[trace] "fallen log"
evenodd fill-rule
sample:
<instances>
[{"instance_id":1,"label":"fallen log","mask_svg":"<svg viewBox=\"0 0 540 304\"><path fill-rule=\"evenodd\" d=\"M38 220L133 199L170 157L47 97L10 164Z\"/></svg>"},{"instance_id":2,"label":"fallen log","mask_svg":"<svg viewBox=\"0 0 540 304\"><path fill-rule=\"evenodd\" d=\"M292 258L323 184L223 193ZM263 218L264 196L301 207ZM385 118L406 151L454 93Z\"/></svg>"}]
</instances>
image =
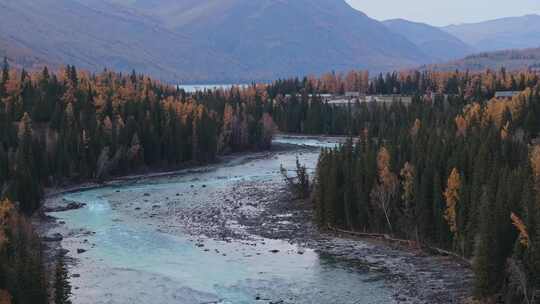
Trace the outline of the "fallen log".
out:
<instances>
[{"instance_id":1,"label":"fallen log","mask_svg":"<svg viewBox=\"0 0 540 304\"><path fill-rule=\"evenodd\" d=\"M409 245L416 244L418 248L423 248L442 256L450 256L459 260L471 268L472 262L464 257L450 251L427 245L418 243L418 242L411 240L393 238L388 234L366 233L359 232L346 230L341 229L332 227L328 224L328 229L332 231L351 235L366 238L373 238L382 239L390 242L404 244Z\"/></svg>"}]
</instances>

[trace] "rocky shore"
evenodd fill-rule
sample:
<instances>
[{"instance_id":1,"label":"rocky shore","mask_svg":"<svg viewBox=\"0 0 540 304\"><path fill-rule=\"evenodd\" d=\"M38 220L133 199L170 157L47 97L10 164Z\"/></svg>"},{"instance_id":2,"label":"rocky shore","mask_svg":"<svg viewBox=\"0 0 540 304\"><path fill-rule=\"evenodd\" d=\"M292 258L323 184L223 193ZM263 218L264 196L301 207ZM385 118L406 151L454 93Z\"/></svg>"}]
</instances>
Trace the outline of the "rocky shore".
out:
<instances>
[{"instance_id":1,"label":"rocky shore","mask_svg":"<svg viewBox=\"0 0 540 304\"><path fill-rule=\"evenodd\" d=\"M395 303L461 303L469 296L472 277L471 270L457 260L447 257L430 255L420 250L371 239L365 239L321 231L312 224L312 207L308 203L294 200L289 194L279 174L279 164L274 168L270 167L274 161L290 154L297 155L301 161L314 163L317 157L317 150L312 147L296 147L284 146L273 151L229 158L226 162L208 167L167 174L161 174L149 177L139 176L134 179L119 181L107 185L115 188L105 196L114 211L124 216L116 220L120 223L126 218L133 218L142 224L153 227L157 230L171 235L190 234L195 245L202 252L214 250L204 243L209 239L228 241L245 241L257 246L260 238L282 240L316 252L354 271L369 272L375 275L370 279L383 281L393 292ZM35 221L48 249L48 255L52 256L65 249L60 246L65 237L77 237L84 248L73 248L72 256L84 255L87 250L92 250L93 244L84 242L87 235L91 235L94 231L70 231L59 221L46 216ZM57 195L49 195L44 204L44 213L61 212L85 207L84 203L65 200L57 190ZM148 184L164 185L157 191L132 191L129 187ZM261 159L270 165L263 169L250 166ZM175 183L182 182L182 188L166 186L168 182ZM241 163L244 171L236 173L235 169ZM291 254L303 255L304 251L299 250ZM246 177L257 174L256 178Z\"/></svg>"}]
</instances>

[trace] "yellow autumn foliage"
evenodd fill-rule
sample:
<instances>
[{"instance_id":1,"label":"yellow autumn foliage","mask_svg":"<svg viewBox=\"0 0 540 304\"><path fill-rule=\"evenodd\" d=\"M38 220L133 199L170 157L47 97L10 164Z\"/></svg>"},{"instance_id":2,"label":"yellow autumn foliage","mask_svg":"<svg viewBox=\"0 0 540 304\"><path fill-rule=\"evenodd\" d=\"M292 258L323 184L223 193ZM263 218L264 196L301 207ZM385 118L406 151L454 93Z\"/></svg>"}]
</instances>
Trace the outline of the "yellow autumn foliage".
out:
<instances>
[{"instance_id":1,"label":"yellow autumn foliage","mask_svg":"<svg viewBox=\"0 0 540 304\"><path fill-rule=\"evenodd\" d=\"M457 135L460 136L465 136L468 126L467 122L463 116L461 115L457 115L455 119L455 121L457 129Z\"/></svg>"},{"instance_id":2,"label":"yellow autumn foliage","mask_svg":"<svg viewBox=\"0 0 540 304\"><path fill-rule=\"evenodd\" d=\"M8 241L5 230L9 216L13 209L13 205L8 199L0 201L0 249L3 248Z\"/></svg>"},{"instance_id":3,"label":"yellow autumn foliage","mask_svg":"<svg viewBox=\"0 0 540 304\"><path fill-rule=\"evenodd\" d=\"M403 200L407 205L412 201L414 188L414 181L415 169L413 165L412 165L408 162L406 162L400 173L400 175L402 179L402 185L403 191L402 198Z\"/></svg>"},{"instance_id":4,"label":"yellow autumn foliage","mask_svg":"<svg viewBox=\"0 0 540 304\"><path fill-rule=\"evenodd\" d=\"M512 224L513 224L515 228L519 231L519 240L520 244L524 246L525 248L529 248L530 240L526 225L524 223L517 215L512 212L511 215Z\"/></svg>"},{"instance_id":5,"label":"yellow autumn foliage","mask_svg":"<svg viewBox=\"0 0 540 304\"><path fill-rule=\"evenodd\" d=\"M500 136L502 140L504 140L508 139L509 136L510 122L507 122L501 129Z\"/></svg>"},{"instance_id":6,"label":"yellow autumn foliage","mask_svg":"<svg viewBox=\"0 0 540 304\"><path fill-rule=\"evenodd\" d=\"M464 109L464 114L465 122L466 120L468 127L475 120L479 120L481 116L482 108L480 104L481 103L476 102L469 105L467 105Z\"/></svg>"},{"instance_id":7,"label":"yellow autumn foliage","mask_svg":"<svg viewBox=\"0 0 540 304\"><path fill-rule=\"evenodd\" d=\"M421 127L421 121L417 118L414 123L410 131L411 136L414 138L416 137Z\"/></svg>"},{"instance_id":8,"label":"yellow autumn foliage","mask_svg":"<svg viewBox=\"0 0 540 304\"><path fill-rule=\"evenodd\" d=\"M391 158L389 152L386 148L387 147L382 147L379 151L377 157L377 167L379 171L380 172L390 167L390 160Z\"/></svg>"},{"instance_id":9,"label":"yellow autumn foliage","mask_svg":"<svg viewBox=\"0 0 540 304\"><path fill-rule=\"evenodd\" d=\"M458 171L455 167L451 173L448 179L447 184L447 188L443 194L445 198L446 202L446 208L444 216L452 233L457 233L456 211L456 207L459 200L459 193L461 186L461 178Z\"/></svg>"},{"instance_id":10,"label":"yellow autumn foliage","mask_svg":"<svg viewBox=\"0 0 540 304\"><path fill-rule=\"evenodd\" d=\"M482 125L487 125L490 121L494 123L498 128L502 127L503 123L504 113L508 110L513 118L520 116L524 108L527 103L528 97L533 92L529 89L516 96L515 96L510 99L493 99L488 102L487 103L483 113L482 120Z\"/></svg>"},{"instance_id":11,"label":"yellow autumn foliage","mask_svg":"<svg viewBox=\"0 0 540 304\"><path fill-rule=\"evenodd\" d=\"M540 146L536 145L532 148L532 149L530 153L530 160L531 168L532 168L535 179L538 179L540 176Z\"/></svg>"}]
</instances>

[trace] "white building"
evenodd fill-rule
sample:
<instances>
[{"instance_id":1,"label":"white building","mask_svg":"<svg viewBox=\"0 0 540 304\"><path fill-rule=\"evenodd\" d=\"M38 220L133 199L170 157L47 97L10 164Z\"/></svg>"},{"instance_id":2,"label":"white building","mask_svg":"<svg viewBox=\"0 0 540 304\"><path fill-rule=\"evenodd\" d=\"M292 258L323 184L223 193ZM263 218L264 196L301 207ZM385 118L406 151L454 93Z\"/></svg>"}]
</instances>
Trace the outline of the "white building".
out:
<instances>
[{"instance_id":1,"label":"white building","mask_svg":"<svg viewBox=\"0 0 540 304\"><path fill-rule=\"evenodd\" d=\"M519 95L522 92L518 91L497 91L495 94L495 98L498 99L510 99L514 97L515 96Z\"/></svg>"}]
</instances>

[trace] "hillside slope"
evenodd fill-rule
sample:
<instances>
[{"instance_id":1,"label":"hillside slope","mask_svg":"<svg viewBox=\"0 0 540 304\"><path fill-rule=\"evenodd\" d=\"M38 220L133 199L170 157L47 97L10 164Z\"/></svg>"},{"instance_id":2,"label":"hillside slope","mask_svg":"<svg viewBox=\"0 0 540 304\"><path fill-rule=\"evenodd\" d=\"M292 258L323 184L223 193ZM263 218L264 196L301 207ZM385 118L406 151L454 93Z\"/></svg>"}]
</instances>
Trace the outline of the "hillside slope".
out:
<instances>
[{"instance_id":1,"label":"hillside slope","mask_svg":"<svg viewBox=\"0 0 540 304\"><path fill-rule=\"evenodd\" d=\"M436 27L423 23L412 22L404 19L392 19L383 22L390 30L407 38L423 51L428 54L436 61L448 60L453 59L457 59L465 56L474 53L473 48L454 36Z\"/></svg>"},{"instance_id":2,"label":"hillside slope","mask_svg":"<svg viewBox=\"0 0 540 304\"><path fill-rule=\"evenodd\" d=\"M503 18L482 22L447 26L442 29L457 37L466 43L474 47L478 51L490 51L512 49L535 48L540 46L540 15L525 15L527 16Z\"/></svg>"},{"instance_id":3,"label":"hillside slope","mask_svg":"<svg viewBox=\"0 0 540 304\"><path fill-rule=\"evenodd\" d=\"M122 71L137 70L165 80L182 82L209 82L265 80L288 76L320 73L332 70L367 69L374 71L383 71L425 63L428 56L415 45L403 37L390 31L379 22L352 8L342 0L184 0L180 1L160 0L0 0L0 40L16 48L31 50L37 56L51 62L61 62L96 71L107 67Z\"/></svg>"},{"instance_id":4,"label":"hillside slope","mask_svg":"<svg viewBox=\"0 0 540 304\"><path fill-rule=\"evenodd\" d=\"M251 70L261 71L257 78L270 78L275 71L282 71L279 75L294 74L322 73L331 70L346 70L351 68L377 70L387 70L421 61L426 57L417 47L404 38L389 31L380 23L353 9L343 1L327 0L290 0L286 1L266 0L236 0L227 2L217 17L204 15L196 17L197 22L185 22L180 26L175 27L175 31L185 31L194 37L207 37L215 47L220 47L236 60L241 61ZM205 11L196 7L194 11Z\"/></svg>"},{"instance_id":5,"label":"hillside slope","mask_svg":"<svg viewBox=\"0 0 540 304\"><path fill-rule=\"evenodd\" d=\"M68 0L0 0L0 40L11 46L30 50L37 56L53 63L60 62L76 65L83 68L95 71L108 67L124 71L134 69L155 75L163 79L179 79L185 76L181 69L190 65L198 67L190 72L190 77L203 79L209 76L211 66L224 64L227 60L217 53L212 53L211 48L199 45L184 35L166 30L150 19L113 5L103 2L98 6L86 5L80 2Z\"/></svg>"},{"instance_id":6,"label":"hillside slope","mask_svg":"<svg viewBox=\"0 0 540 304\"><path fill-rule=\"evenodd\" d=\"M532 68L540 68L540 48L533 48L535 49L510 50L491 52L486 52L468 56L462 59L450 61L445 63L422 66L422 69L426 69L438 71L452 71L459 70L463 71L467 70L474 71L483 71L488 69L495 70L499 70L503 68L510 71L515 70L520 70Z\"/></svg>"}]
</instances>

